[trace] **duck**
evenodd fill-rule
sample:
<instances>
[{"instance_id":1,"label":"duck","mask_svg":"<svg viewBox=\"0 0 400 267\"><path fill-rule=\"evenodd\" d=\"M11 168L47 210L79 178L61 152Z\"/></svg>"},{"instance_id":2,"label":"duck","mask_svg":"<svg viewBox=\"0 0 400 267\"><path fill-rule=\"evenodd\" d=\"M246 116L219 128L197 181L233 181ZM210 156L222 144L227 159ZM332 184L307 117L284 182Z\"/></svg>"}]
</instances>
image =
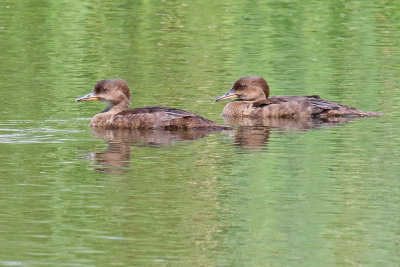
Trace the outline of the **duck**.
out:
<instances>
[{"instance_id":1,"label":"duck","mask_svg":"<svg viewBox=\"0 0 400 267\"><path fill-rule=\"evenodd\" d=\"M230 102L223 107L222 115L225 117L249 117L258 118L262 117L277 118L303 118L308 117L326 119L326 118L341 117L355 118L356 117L369 117L383 115L380 113L363 111L334 102L321 99L319 95L301 96L279 96L269 97L270 93L269 86L264 78L257 76L245 76L237 80L229 91L215 99L216 102L224 100L236 98L235 100Z\"/></svg>"},{"instance_id":2,"label":"duck","mask_svg":"<svg viewBox=\"0 0 400 267\"><path fill-rule=\"evenodd\" d=\"M125 80L121 79L111 79L107 80L101 80L96 83L93 90L89 94L75 99L76 102L89 101L94 101L96 100L108 103L106 108L91 119L90 124L91 128L118 129L156 129L175 130L193 128L197 128L215 130L222 130L227 128L203 117L191 112L179 109L166 107L153 106L130 109L130 90Z\"/></svg>"}]
</instances>

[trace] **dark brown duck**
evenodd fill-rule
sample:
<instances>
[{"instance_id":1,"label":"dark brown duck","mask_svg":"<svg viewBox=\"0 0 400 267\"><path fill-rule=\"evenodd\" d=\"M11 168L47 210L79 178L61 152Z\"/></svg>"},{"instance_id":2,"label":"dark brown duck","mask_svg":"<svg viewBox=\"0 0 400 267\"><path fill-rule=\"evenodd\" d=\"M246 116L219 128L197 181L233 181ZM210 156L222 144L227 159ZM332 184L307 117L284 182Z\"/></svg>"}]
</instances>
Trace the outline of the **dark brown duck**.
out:
<instances>
[{"instance_id":1,"label":"dark brown duck","mask_svg":"<svg viewBox=\"0 0 400 267\"><path fill-rule=\"evenodd\" d=\"M230 91L214 100L218 101L235 98L238 99L226 104L221 115L225 116L250 117L292 118L311 117L323 118L340 117L355 117L378 116L382 114L374 112L367 112L353 108L334 102L323 100L318 95L310 96L281 96L269 97L269 87L267 83L262 77L254 76L249 76L241 78L234 83Z\"/></svg>"},{"instance_id":2,"label":"dark brown duck","mask_svg":"<svg viewBox=\"0 0 400 267\"><path fill-rule=\"evenodd\" d=\"M95 127L100 127L108 129L175 129L198 128L205 128L215 130L219 130L228 128L217 124L203 117L190 112L178 109L165 107L148 107L129 109L130 99L130 91L126 82L122 79L114 79L112 80L102 80L96 83L92 92L85 96L76 99L77 102L98 100L108 103L108 107L92 118L90 122L90 126Z\"/></svg>"}]
</instances>

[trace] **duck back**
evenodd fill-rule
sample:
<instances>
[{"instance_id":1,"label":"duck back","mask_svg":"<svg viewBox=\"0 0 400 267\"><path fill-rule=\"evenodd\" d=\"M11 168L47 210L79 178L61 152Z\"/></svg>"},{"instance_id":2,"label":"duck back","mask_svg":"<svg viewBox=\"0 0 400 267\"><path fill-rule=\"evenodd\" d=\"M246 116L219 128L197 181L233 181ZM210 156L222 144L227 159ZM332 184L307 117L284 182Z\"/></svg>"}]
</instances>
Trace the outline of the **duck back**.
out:
<instances>
[{"instance_id":1,"label":"duck back","mask_svg":"<svg viewBox=\"0 0 400 267\"><path fill-rule=\"evenodd\" d=\"M238 100L230 102L223 108L223 116L255 117L287 118L315 117L319 118L342 117L354 117L377 116L381 114L374 112L366 112L337 103L321 99L318 95L312 96L276 96L260 101L246 101Z\"/></svg>"},{"instance_id":2,"label":"duck back","mask_svg":"<svg viewBox=\"0 0 400 267\"><path fill-rule=\"evenodd\" d=\"M165 129L172 130L176 129L199 128L205 128L218 130L228 128L217 124L203 117L193 113L179 109L164 107L143 107L141 108L131 109L120 112L103 121L99 124L94 116L90 124L95 127L104 127L107 129ZM100 112L99 116L102 116Z\"/></svg>"}]
</instances>

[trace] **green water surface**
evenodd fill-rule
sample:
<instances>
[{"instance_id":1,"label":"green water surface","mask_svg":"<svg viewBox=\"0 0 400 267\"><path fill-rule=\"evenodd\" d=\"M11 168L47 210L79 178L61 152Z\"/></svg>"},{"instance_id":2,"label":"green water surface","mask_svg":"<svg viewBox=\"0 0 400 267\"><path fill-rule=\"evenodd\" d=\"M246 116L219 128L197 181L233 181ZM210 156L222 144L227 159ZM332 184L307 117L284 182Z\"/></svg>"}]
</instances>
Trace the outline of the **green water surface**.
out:
<instances>
[{"instance_id":1,"label":"green water surface","mask_svg":"<svg viewBox=\"0 0 400 267\"><path fill-rule=\"evenodd\" d=\"M399 266L400 262L400 89L400 2L387 0L343 1L207 1L147 1L37 0L31 1L0 1L0 266ZM190 110L219 123L225 123L220 114L225 103L212 100L229 90L235 80L246 75L262 75L270 84L272 95L319 95L324 98L364 110L383 112L381 117L360 119L333 126L295 126L291 123L278 127L240 127L221 132L104 131L92 132L88 125L91 117L104 108L104 103L75 103L74 99L89 92L99 79L125 78L133 92L132 106L160 105Z\"/></svg>"}]
</instances>

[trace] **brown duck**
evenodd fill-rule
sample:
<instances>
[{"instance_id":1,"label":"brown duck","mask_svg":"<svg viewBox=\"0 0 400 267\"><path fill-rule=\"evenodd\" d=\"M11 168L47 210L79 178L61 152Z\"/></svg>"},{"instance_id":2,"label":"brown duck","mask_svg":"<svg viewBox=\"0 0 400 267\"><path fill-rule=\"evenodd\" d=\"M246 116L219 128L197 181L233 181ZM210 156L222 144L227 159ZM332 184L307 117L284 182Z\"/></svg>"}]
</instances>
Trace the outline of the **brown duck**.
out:
<instances>
[{"instance_id":1,"label":"brown duck","mask_svg":"<svg viewBox=\"0 0 400 267\"><path fill-rule=\"evenodd\" d=\"M92 118L90 122L90 126L95 127L101 127L107 129L169 129L204 128L215 130L219 130L228 128L217 124L203 117L190 112L178 109L158 106L129 109L130 99L130 91L126 82L122 79L114 79L112 80L102 80L96 83L92 92L85 96L76 99L77 102L98 100L108 103L108 107Z\"/></svg>"},{"instance_id":2,"label":"brown duck","mask_svg":"<svg viewBox=\"0 0 400 267\"><path fill-rule=\"evenodd\" d=\"M228 99L237 98L238 99L225 105L222 114L224 116L249 117L291 118L310 117L324 118L341 117L355 117L378 116L382 114L374 112L367 112L359 110L334 102L323 100L318 95L308 96L281 96L269 97L269 87L266 81L262 77L254 76L249 76L241 78L234 83L232 89L225 94L215 99L215 101L219 101Z\"/></svg>"}]
</instances>

